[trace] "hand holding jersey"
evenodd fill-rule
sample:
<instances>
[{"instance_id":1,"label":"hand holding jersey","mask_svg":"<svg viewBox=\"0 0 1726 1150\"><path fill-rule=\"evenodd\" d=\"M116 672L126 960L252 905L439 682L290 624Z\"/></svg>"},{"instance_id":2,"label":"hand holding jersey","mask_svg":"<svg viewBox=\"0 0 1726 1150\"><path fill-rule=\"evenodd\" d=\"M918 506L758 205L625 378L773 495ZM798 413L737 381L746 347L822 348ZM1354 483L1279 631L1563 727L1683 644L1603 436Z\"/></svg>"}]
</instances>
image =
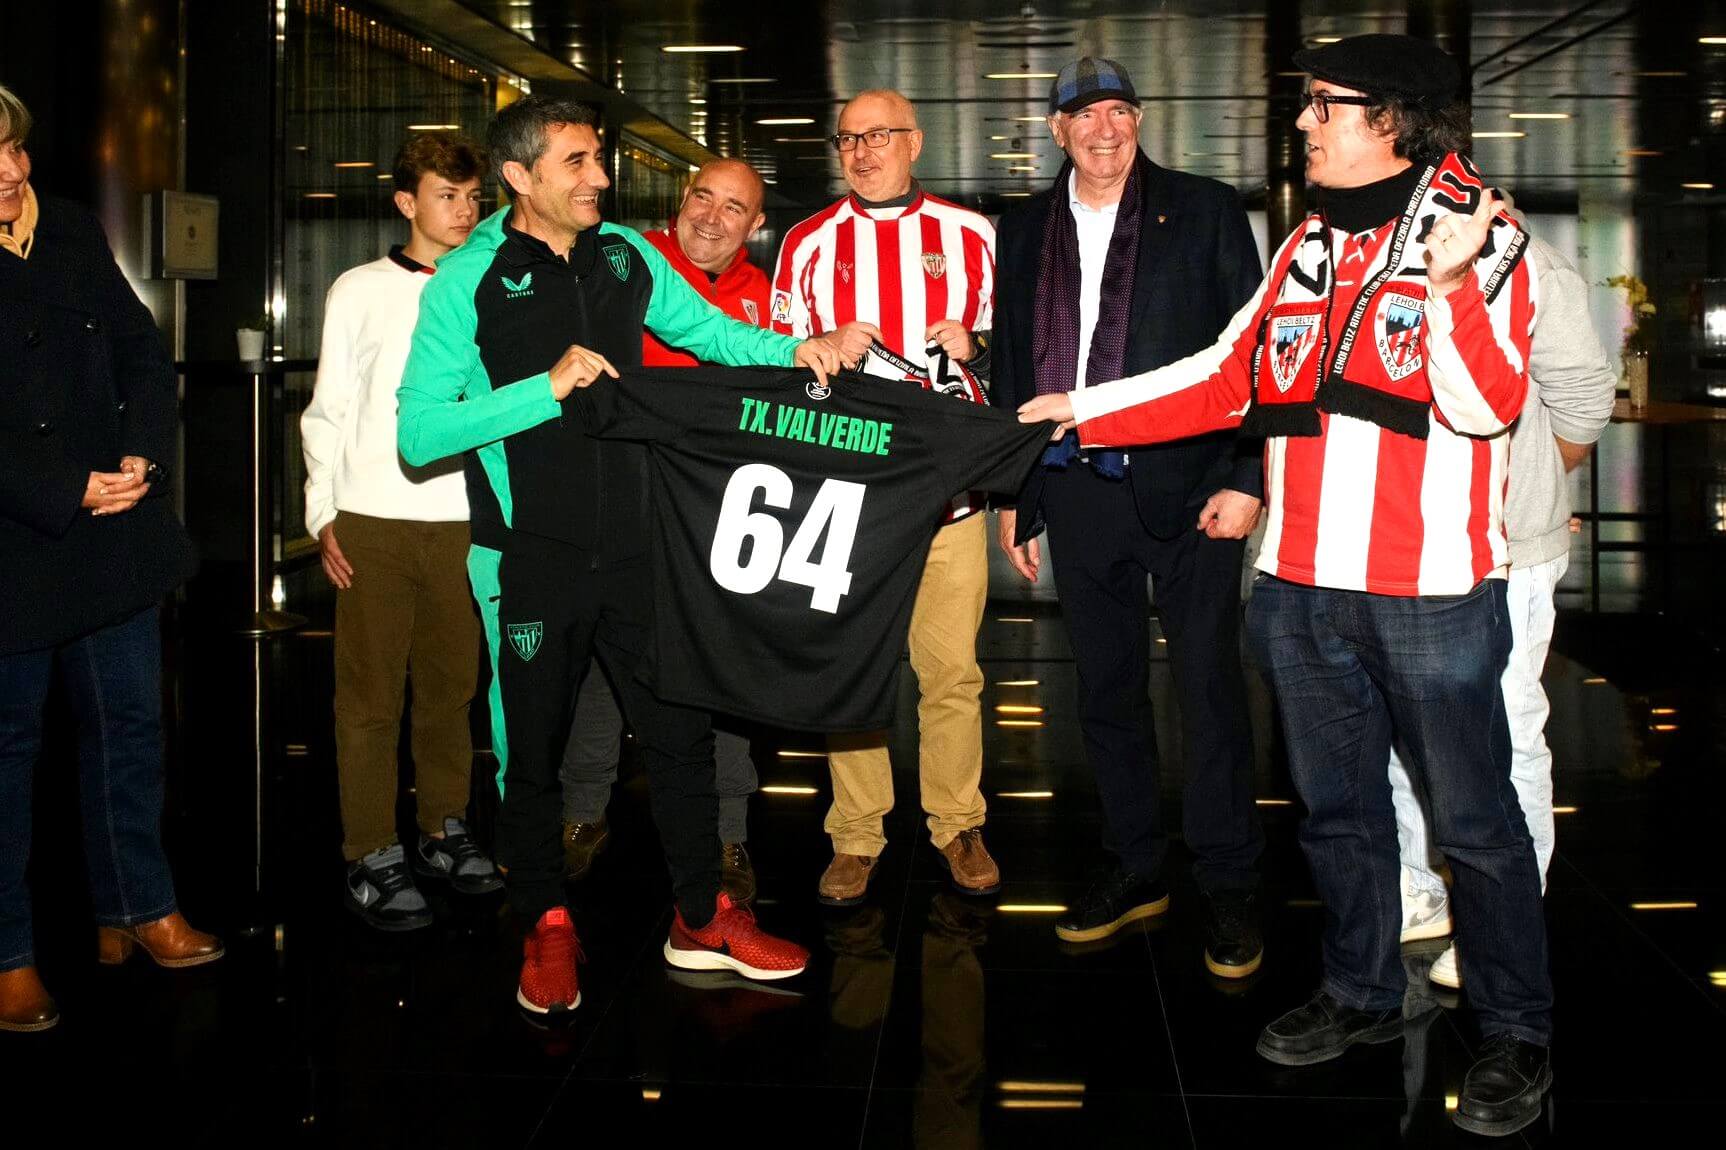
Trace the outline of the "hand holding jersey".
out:
<instances>
[{"instance_id":1,"label":"hand holding jersey","mask_svg":"<svg viewBox=\"0 0 1726 1150\"><path fill-rule=\"evenodd\" d=\"M617 369L602 355L572 343L549 372L550 389L555 400L562 401L575 389L590 386L602 373L618 379Z\"/></svg>"}]
</instances>

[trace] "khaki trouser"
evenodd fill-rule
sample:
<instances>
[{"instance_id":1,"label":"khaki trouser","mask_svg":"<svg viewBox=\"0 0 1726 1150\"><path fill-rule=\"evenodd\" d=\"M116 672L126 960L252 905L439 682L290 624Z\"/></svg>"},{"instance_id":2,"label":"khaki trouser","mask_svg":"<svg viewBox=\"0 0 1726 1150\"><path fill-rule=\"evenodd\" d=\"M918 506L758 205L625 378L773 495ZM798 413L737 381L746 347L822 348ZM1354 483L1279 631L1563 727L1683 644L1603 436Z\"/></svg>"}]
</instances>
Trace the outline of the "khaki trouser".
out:
<instances>
[{"instance_id":1,"label":"khaki trouser","mask_svg":"<svg viewBox=\"0 0 1726 1150\"><path fill-rule=\"evenodd\" d=\"M920 791L932 840L939 849L963 831L983 824L986 806L980 790L982 747L980 696L984 678L976 660L976 639L987 597L987 516L975 514L937 531L922 574L909 629L909 659L919 681ZM828 742L834 800L824 824L837 852L876 857L886 846L882 820L894 803L887 731L869 733L830 736Z\"/></svg>"},{"instance_id":2,"label":"khaki trouser","mask_svg":"<svg viewBox=\"0 0 1726 1150\"><path fill-rule=\"evenodd\" d=\"M445 816L461 816L468 806L472 755L468 707L476 688L480 632L468 586L466 563L470 534L468 522L412 522L338 512L333 531L353 570L352 587L337 592L335 639L335 731L345 856L350 862L396 841L397 751L406 684L412 678L411 738L419 828L426 833L442 832Z\"/></svg>"}]
</instances>

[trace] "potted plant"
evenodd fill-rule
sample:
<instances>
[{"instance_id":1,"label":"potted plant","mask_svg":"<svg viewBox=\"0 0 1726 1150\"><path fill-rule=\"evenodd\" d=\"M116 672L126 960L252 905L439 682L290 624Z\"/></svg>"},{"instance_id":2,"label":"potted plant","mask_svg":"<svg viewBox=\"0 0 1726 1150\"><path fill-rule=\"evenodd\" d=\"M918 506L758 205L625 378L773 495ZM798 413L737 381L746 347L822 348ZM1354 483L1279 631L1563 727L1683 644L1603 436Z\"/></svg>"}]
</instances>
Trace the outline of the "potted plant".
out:
<instances>
[{"instance_id":1,"label":"potted plant","mask_svg":"<svg viewBox=\"0 0 1726 1150\"><path fill-rule=\"evenodd\" d=\"M238 356L241 360L250 362L262 360L265 355L268 334L270 330L273 317L266 311L246 321L236 331Z\"/></svg>"},{"instance_id":2,"label":"potted plant","mask_svg":"<svg viewBox=\"0 0 1726 1150\"><path fill-rule=\"evenodd\" d=\"M1605 285L1623 290L1632 320L1624 335L1621 350L1622 376L1629 394L1630 406L1634 409L1646 408L1649 396L1648 357L1652 334L1646 321L1656 313L1657 309L1649 294L1646 284L1637 276L1625 274L1609 277Z\"/></svg>"}]
</instances>

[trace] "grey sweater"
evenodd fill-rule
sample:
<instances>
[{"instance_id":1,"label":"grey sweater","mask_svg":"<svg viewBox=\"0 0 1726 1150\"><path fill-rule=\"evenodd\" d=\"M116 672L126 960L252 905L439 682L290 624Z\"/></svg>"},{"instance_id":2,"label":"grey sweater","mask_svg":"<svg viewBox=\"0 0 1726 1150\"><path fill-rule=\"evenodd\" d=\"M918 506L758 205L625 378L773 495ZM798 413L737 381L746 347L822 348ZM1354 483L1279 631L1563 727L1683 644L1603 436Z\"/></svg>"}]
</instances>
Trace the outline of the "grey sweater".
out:
<instances>
[{"instance_id":1,"label":"grey sweater","mask_svg":"<svg viewBox=\"0 0 1726 1150\"><path fill-rule=\"evenodd\" d=\"M1508 486L1503 513L1512 567L1528 567L1555 559L1568 552L1570 508L1565 470L1554 436L1579 444L1595 444L1611 418L1617 379L1594 331L1587 308L1587 284L1569 261L1533 234L1528 251L1538 283L1538 300L1529 365L1530 385L1523 410L1511 433Z\"/></svg>"}]
</instances>

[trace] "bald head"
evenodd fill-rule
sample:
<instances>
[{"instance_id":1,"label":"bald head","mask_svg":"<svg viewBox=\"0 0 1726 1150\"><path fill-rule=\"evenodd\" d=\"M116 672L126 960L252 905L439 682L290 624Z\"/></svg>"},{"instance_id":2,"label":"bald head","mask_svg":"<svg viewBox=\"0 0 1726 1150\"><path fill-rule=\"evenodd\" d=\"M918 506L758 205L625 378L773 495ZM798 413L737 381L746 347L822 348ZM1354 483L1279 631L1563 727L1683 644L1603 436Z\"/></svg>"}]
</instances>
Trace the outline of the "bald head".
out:
<instances>
[{"instance_id":1,"label":"bald head","mask_svg":"<svg viewBox=\"0 0 1726 1150\"><path fill-rule=\"evenodd\" d=\"M873 89L860 92L849 101L841 111L839 122L841 131L848 130L845 126L847 117L852 114L892 121L890 126L917 128L918 123L914 105L900 92L890 89Z\"/></svg>"},{"instance_id":2,"label":"bald head","mask_svg":"<svg viewBox=\"0 0 1726 1150\"><path fill-rule=\"evenodd\" d=\"M680 206L675 229L680 248L694 265L714 275L724 271L731 263L740 247L764 222L763 208L765 185L759 174L747 163L734 159L716 159L703 166L694 176Z\"/></svg>"},{"instance_id":3,"label":"bald head","mask_svg":"<svg viewBox=\"0 0 1726 1150\"><path fill-rule=\"evenodd\" d=\"M855 195L867 202L880 202L906 195L912 186L911 168L921 151L923 139L912 104L900 92L882 89L861 92L845 105L838 120L837 131L841 136L858 137L853 146L841 150L839 158L846 181ZM872 147L863 136L887 132L879 147Z\"/></svg>"}]
</instances>

